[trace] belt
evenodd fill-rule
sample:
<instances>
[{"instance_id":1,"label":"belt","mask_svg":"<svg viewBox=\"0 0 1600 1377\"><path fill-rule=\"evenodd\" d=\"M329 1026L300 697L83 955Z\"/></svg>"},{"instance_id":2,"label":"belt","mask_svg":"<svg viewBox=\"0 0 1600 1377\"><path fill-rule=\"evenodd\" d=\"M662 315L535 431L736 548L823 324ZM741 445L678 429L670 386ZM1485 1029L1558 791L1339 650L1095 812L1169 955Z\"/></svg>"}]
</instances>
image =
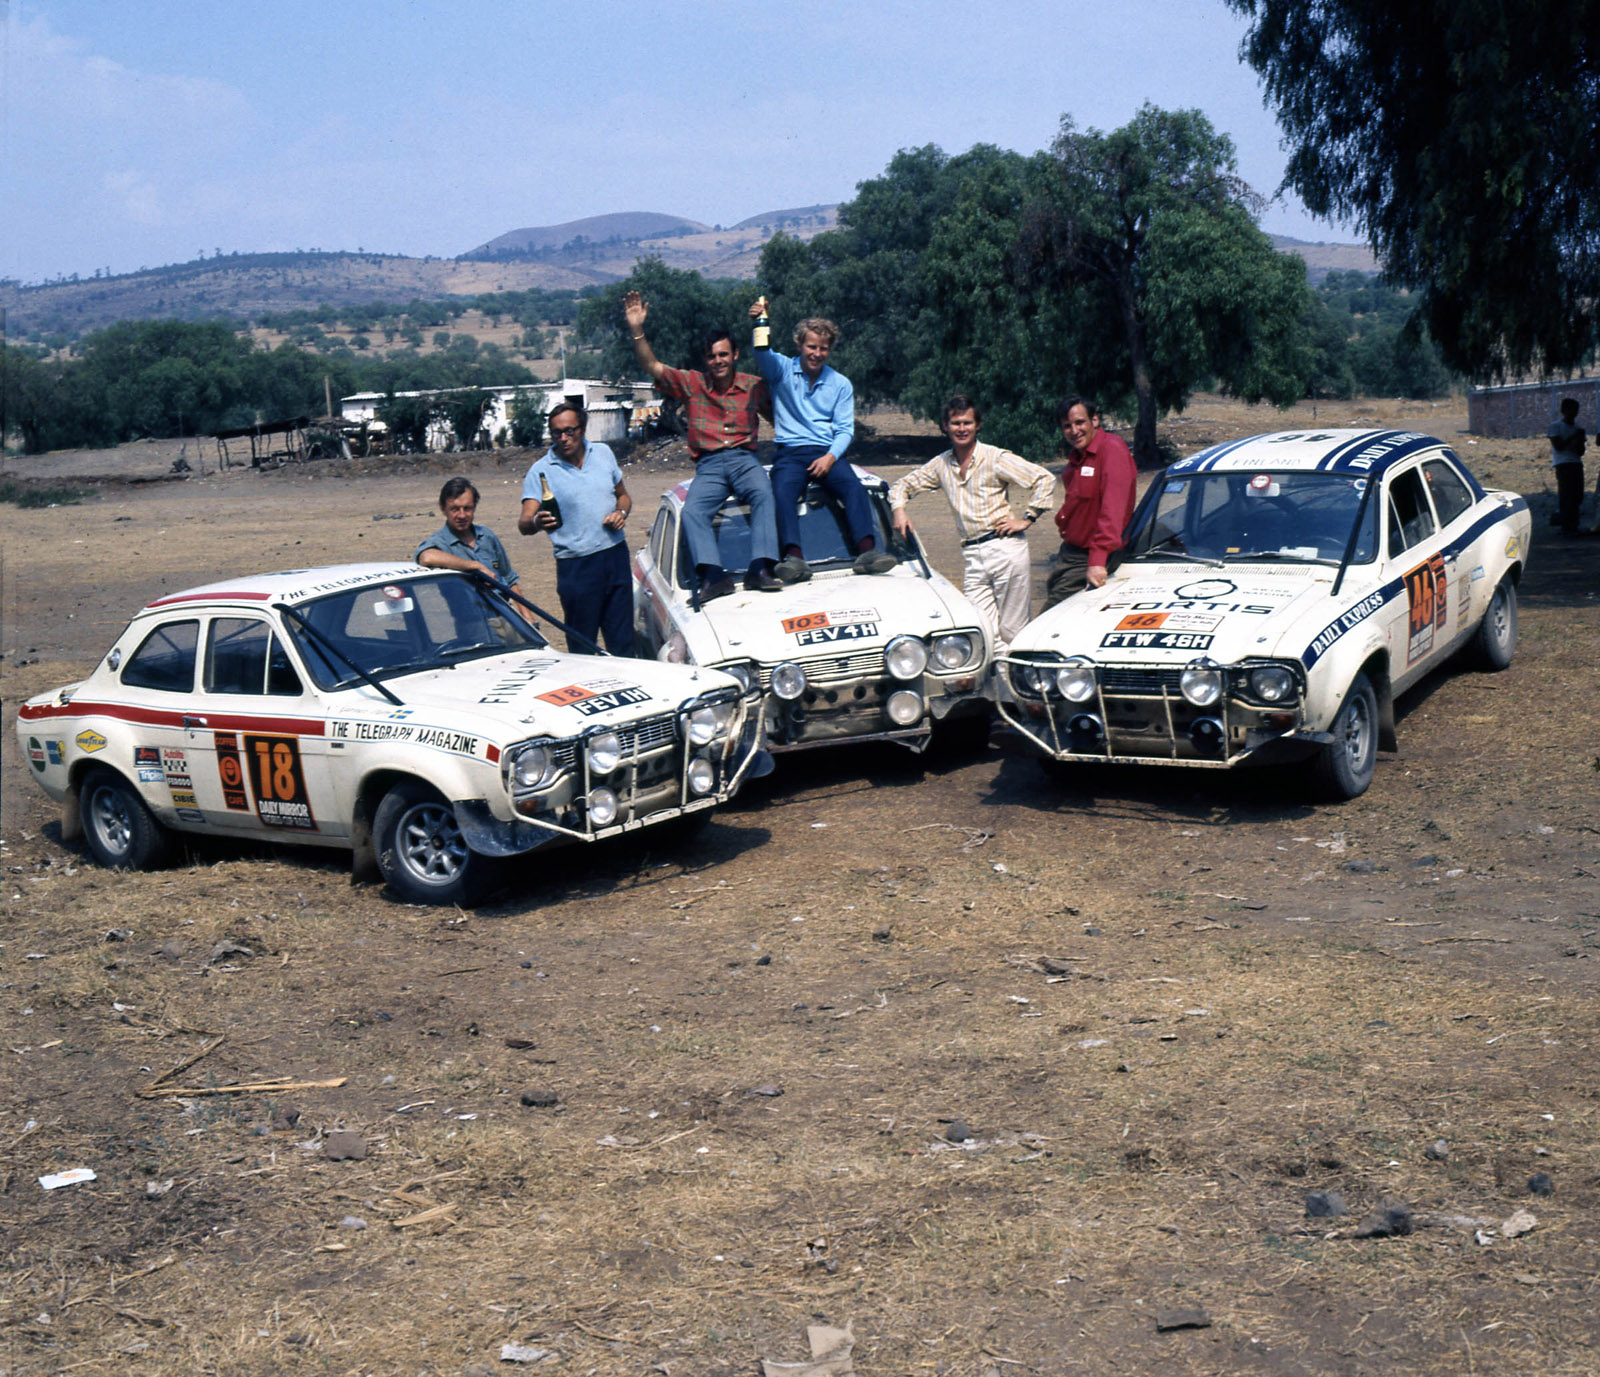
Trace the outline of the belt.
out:
<instances>
[{"instance_id":1,"label":"belt","mask_svg":"<svg viewBox=\"0 0 1600 1377\"><path fill-rule=\"evenodd\" d=\"M740 451L755 453L755 442L751 441L744 444L726 446L716 449L707 450L692 456L695 463L705 458L724 453Z\"/></svg>"},{"instance_id":2,"label":"belt","mask_svg":"<svg viewBox=\"0 0 1600 1377\"><path fill-rule=\"evenodd\" d=\"M1013 538L1025 536L1025 532L1016 532L1005 535L994 531L990 531L980 536L960 542L963 549L992 540L1002 538Z\"/></svg>"}]
</instances>

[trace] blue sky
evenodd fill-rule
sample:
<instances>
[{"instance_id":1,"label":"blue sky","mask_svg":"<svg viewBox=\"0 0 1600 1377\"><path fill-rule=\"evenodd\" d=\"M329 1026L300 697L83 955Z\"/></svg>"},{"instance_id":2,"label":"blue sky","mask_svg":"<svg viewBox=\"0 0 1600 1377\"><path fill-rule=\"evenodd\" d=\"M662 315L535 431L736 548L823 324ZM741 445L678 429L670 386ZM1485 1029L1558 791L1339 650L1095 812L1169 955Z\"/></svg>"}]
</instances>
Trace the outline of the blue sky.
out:
<instances>
[{"instance_id":1,"label":"blue sky","mask_svg":"<svg viewBox=\"0 0 1600 1377\"><path fill-rule=\"evenodd\" d=\"M954 153L981 141L1027 152L1048 146L1066 113L1081 126L1116 128L1147 100L1169 108L1198 107L1236 143L1242 175L1263 195L1276 190L1286 161L1254 73L1237 59L1244 25L1220 0L1124 0L1120 3L919 3L702 4L599 0L315 0L0 0L0 276L30 282L103 268L118 272L222 252L322 248L453 256L510 229L623 210L655 210L725 224L766 210L848 199L858 182L879 174L897 149L934 143ZM1351 231L1312 219L1292 196L1269 206L1262 228L1307 240L1354 240Z\"/></svg>"}]
</instances>

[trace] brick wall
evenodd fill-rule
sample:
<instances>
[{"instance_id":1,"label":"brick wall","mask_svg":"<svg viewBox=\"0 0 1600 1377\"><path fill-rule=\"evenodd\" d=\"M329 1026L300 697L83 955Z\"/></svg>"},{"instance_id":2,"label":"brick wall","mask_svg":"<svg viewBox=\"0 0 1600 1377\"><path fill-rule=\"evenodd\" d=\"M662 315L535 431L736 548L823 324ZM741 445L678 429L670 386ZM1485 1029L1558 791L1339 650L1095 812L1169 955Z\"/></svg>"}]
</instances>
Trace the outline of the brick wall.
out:
<instances>
[{"instance_id":1,"label":"brick wall","mask_svg":"<svg viewBox=\"0 0 1600 1377\"><path fill-rule=\"evenodd\" d=\"M1550 423L1559 419L1559 402L1569 396L1579 402L1578 423L1594 437L1600 417L1600 378L1586 378L1561 382L1475 389L1468 392L1469 431L1476 435L1499 438L1544 436Z\"/></svg>"}]
</instances>

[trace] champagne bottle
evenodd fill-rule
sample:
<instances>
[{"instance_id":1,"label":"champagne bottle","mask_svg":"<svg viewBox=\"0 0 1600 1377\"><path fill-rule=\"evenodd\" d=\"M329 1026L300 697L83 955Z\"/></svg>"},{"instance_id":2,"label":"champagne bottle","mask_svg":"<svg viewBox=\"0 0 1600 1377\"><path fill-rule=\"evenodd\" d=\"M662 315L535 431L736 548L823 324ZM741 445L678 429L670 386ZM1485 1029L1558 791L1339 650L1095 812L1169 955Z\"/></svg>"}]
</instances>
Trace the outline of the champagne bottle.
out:
<instances>
[{"instance_id":1,"label":"champagne bottle","mask_svg":"<svg viewBox=\"0 0 1600 1377\"><path fill-rule=\"evenodd\" d=\"M559 505L550 488L546 475L542 473L540 475L541 491L540 508L553 518L554 524L550 529L555 530L563 524Z\"/></svg>"},{"instance_id":2,"label":"champagne bottle","mask_svg":"<svg viewBox=\"0 0 1600 1377\"><path fill-rule=\"evenodd\" d=\"M769 349L771 336L770 323L765 296L763 296L758 299L759 312L755 319L752 335L752 346L757 349Z\"/></svg>"}]
</instances>

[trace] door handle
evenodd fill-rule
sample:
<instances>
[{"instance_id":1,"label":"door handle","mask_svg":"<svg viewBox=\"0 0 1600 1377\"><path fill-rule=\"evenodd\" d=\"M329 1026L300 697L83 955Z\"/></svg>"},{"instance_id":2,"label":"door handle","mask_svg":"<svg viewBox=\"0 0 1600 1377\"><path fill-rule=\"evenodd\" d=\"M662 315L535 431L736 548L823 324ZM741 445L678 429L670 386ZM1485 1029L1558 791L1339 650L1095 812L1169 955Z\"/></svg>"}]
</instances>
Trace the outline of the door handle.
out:
<instances>
[{"instance_id":1,"label":"door handle","mask_svg":"<svg viewBox=\"0 0 1600 1377\"><path fill-rule=\"evenodd\" d=\"M185 714L182 717L182 723L184 727L190 729L199 728L203 728L207 726L207 718Z\"/></svg>"}]
</instances>

